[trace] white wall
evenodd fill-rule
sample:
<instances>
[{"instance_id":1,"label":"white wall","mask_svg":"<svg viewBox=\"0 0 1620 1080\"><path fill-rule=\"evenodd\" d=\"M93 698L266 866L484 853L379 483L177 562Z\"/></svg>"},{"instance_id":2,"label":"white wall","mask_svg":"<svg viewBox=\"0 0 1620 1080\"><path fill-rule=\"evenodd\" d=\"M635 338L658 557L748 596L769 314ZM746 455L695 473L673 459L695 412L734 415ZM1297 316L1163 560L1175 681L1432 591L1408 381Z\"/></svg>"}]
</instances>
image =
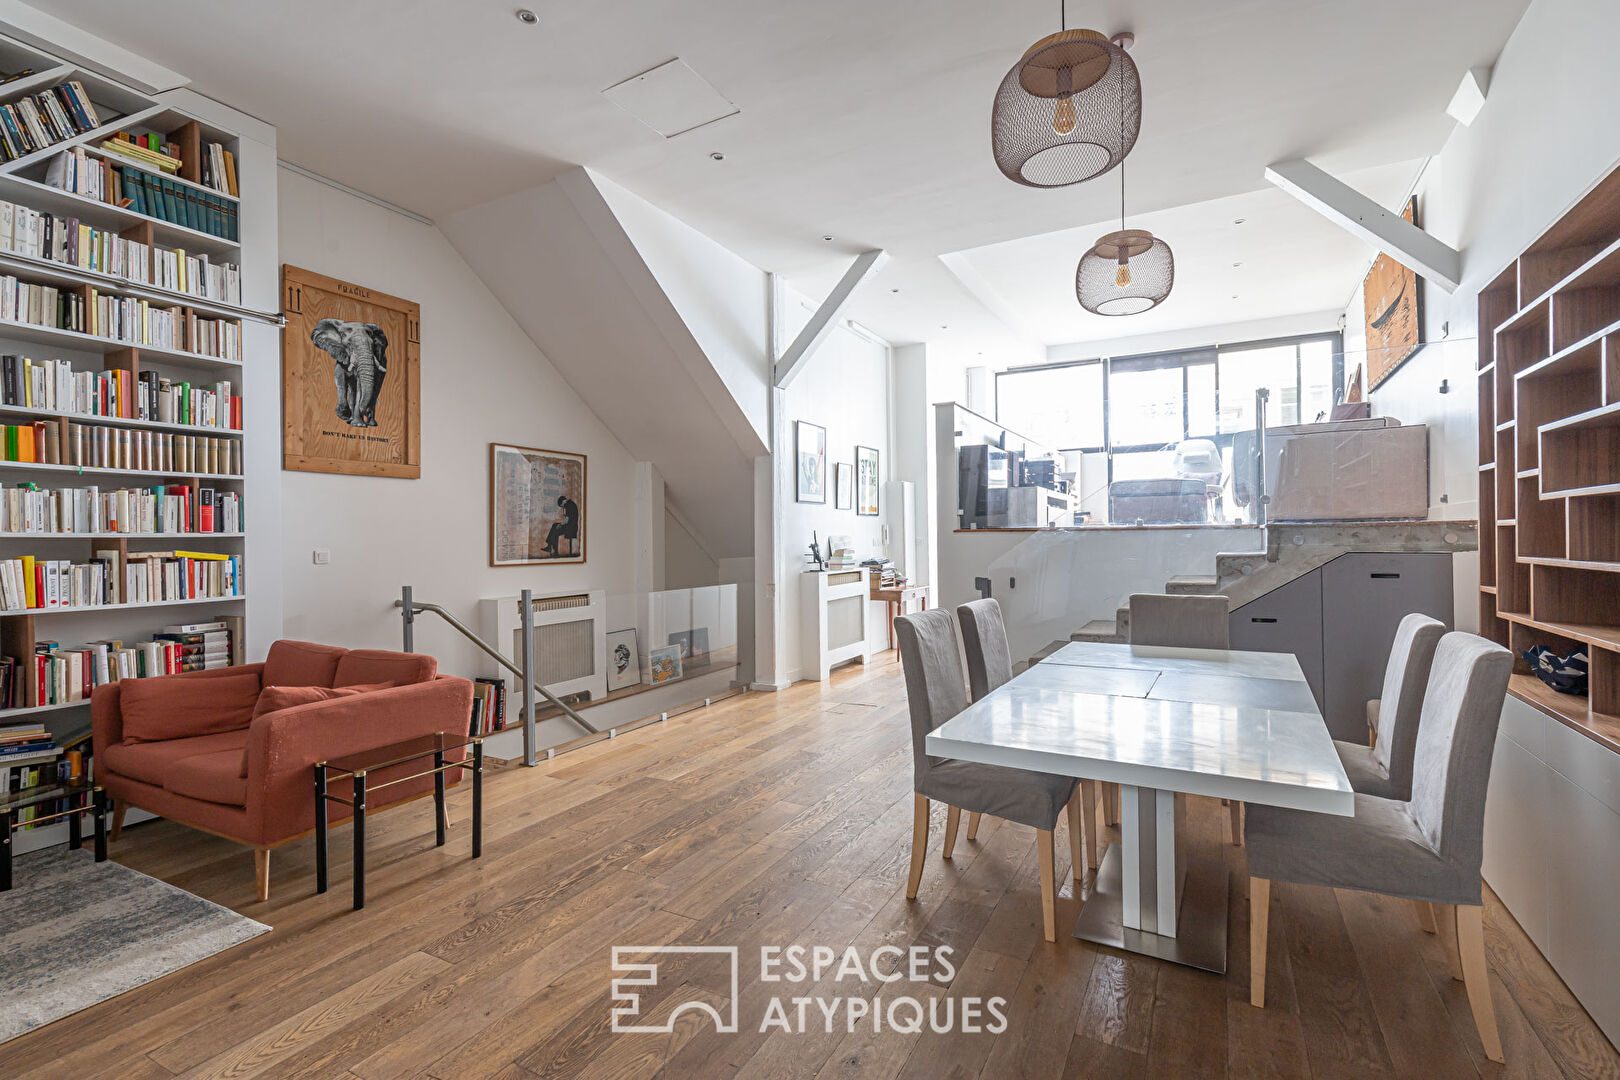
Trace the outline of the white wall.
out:
<instances>
[{"instance_id":1,"label":"white wall","mask_svg":"<svg viewBox=\"0 0 1620 1080\"><path fill-rule=\"evenodd\" d=\"M1147 334L1095 339L1049 346L1041 363L1127 356L1337 331L1342 313L1338 311L1322 311L1309 313Z\"/></svg>"},{"instance_id":2,"label":"white wall","mask_svg":"<svg viewBox=\"0 0 1620 1080\"><path fill-rule=\"evenodd\" d=\"M291 472L282 473L282 567L286 636L360 647L399 648L401 619L392 606L402 584L412 584L418 600L438 603L476 627L478 598L516 594L526 586L540 593L588 587L624 593L634 587L634 463L626 450L583 404L437 229L286 170L279 170L281 260L421 303L422 475L418 481ZM582 565L503 568L488 567L488 445L492 440L585 453L589 459L586 516L588 562ZM471 674L484 669L471 646L431 619L417 623L417 648L437 655L448 673ZM313 549L330 549L330 565L313 565Z\"/></svg>"},{"instance_id":3,"label":"white wall","mask_svg":"<svg viewBox=\"0 0 1620 1080\"><path fill-rule=\"evenodd\" d=\"M1440 154L1429 162L1415 189L1424 230L1463 252L1463 281L1455 295L1426 284L1424 322L1428 345L1370 395L1375 413L1430 426L1432 516L1470 518L1477 516L1477 299L1479 291L1620 159L1620 111L1609 105L1620 97L1620 66L1614 64L1612 43L1620 37L1620 6L1606 0L1534 0L1497 60L1483 109L1470 127L1457 126ZM1477 555L1456 557L1458 627L1476 628ZM1362 302L1359 289L1347 306L1346 351L1353 358L1364 348Z\"/></svg>"},{"instance_id":4,"label":"white wall","mask_svg":"<svg viewBox=\"0 0 1620 1080\"><path fill-rule=\"evenodd\" d=\"M788 389L778 395L786 435L775 454L775 478L782 495L781 517L776 539L777 577L780 599L779 648L783 666L778 682L802 678L800 577L813 531L824 548L829 535L850 536L858 559L887 554L882 538L882 524L888 508L880 501L880 516L858 516L853 508L837 510L834 495L835 466L841 462L854 467L857 444L879 450L879 485L892 477L893 464L889 426L890 363L888 345L841 323L830 332ZM821 426L827 431L827 500L824 505L796 501L794 422L802 420ZM790 343L817 307L811 300L785 289L779 329L782 341ZM868 614L868 639L874 649L887 648L886 626L880 614L883 605L874 604Z\"/></svg>"},{"instance_id":5,"label":"white wall","mask_svg":"<svg viewBox=\"0 0 1620 1080\"><path fill-rule=\"evenodd\" d=\"M665 589L683 589L719 584L720 580L718 563L678 518L665 510Z\"/></svg>"}]
</instances>

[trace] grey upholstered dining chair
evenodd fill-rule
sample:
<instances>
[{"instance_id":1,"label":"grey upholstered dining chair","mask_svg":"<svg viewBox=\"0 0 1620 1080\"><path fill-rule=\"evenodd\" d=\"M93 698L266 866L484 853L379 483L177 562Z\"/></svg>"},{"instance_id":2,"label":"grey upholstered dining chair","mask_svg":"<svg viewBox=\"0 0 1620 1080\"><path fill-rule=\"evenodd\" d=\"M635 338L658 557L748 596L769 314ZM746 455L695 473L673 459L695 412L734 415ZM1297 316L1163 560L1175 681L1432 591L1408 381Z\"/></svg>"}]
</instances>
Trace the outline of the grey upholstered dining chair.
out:
<instances>
[{"instance_id":1,"label":"grey upholstered dining chair","mask_svg":"<svg viewBox=\"0 0 1620 1080\"><path fill-rule=\"evenodd\" d=\"M1469 633L1444 634L1436 649L1418 724L1411 799L1402 801L1355 794L1355 817L1341 817L1258 805L1250 808L1245 830L1250 874L1251 1004L1264 1007L1270 882L1274 880L1374 892L1440 905L1452 975L1465 981L1472 1013L1488 1058L1504 1061L1491 1001L1483 939L1481 870L1485 802L1496 733L1514 657L1507 649Z\"/></svg>"},{"instance_id":2,"label":"grey upholstered dining chair","mask_svg":"<svg viewBox=\"0 0 1620 1080\"><path fill-rule=\"evenodd\" d=\"M1135 645L1214 649L1229 649L1230 645L1228 598L1223 595L1203 595L1151 594L1131 594L1129 601L1129 643ZM1239 801L1222 800L1229 810L1232 841L1235 846L1242 843L1242 805ZM1117 824L1117 785L1110 785L1105 794L1105 804L1109 809L1109 824Z\"/></svg>"},{"instance_id":3,"label":"grey upholstered dining chair","mask_svg":"<svg viewBox=\"0 0 1620 1080\"><path fill-rule=\"evenodd\" d=\"M1013 678L1011 652L1000 603L993 598L985 598L957 606L967 669L971 700L977 701ZM1098 801L1098 781L1082 779L1079 786L1080 815L1087 866L1095 871L1100 863L1099 834L1095 811ZM967 840L975 840L982 813L970 812L967 831ZM1078 856L1075 875L1078 880Z\"/></svg>"},{"instance_id":4,"label":"grey upholstered dining chair","mask_svg":"<svg viewBox=\"0 0 1620 1080\"><path fill-rule=\"evenodd\" d=\"M1386 668L1381 697L1366 704L1373 741L1371 746L1335 740L1335 747L1354 792L1403 801L1410 799L1414 753L1421 711L1436 647L1446 631L1443 623L1419 612L1406 615L1399 624Z\"/></svg>"},{"instance_id":5,"label":"grey upholstered dining chair","mask_svg":"<svg viewBox=\"0 0 1620 1080\"><path fill-rule=\"evenodd\" d=\"M926 749L926 735L968 706L955 621L945 610L929 610L896 617L895 626L907 689L914 757L914 826L907 900L917 898L929 834L930 800L939 800L948 806L943 856L951 859L961 811L990 815L1037 829L1045 939L1056 941L1054 829L1059 816L1069 807L1073 873L1077 880L1081 874L1074 778L930 756Z\"/></svg>"}]
</instances>

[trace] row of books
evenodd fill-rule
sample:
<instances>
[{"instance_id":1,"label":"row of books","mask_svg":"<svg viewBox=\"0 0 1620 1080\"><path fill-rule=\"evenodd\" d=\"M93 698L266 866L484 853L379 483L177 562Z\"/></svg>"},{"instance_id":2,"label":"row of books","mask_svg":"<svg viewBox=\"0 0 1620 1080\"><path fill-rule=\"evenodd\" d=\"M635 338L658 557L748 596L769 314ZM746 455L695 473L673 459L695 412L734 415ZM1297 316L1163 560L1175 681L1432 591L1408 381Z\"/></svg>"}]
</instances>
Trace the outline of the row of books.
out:
<instances>
[{"instance_id":1,"label":"row of books","mask_svg":"<svg viewBox=\"0 0 1620 1080\"><path fill-rule=\"evenodd\" d=\"M48 411L144 420L237 430L240 424L241 402L229 380L200 385L172 380L153 371L133 372L121 369L101 371L75 371L69 361L57 359L39 361L10 354L0 355L0 404Z\"/></svg>"},{"instance_id":2,"label":"row of books","mask_svg":"<svg viewBox=\"0 0 1620 1080\"><path fill-rule=\"evenodd\" d=\"M11 761L19 764L48 753L54 754L56 748L53 737L42 723L24 723L0 726L0 761Z\"/></svg>"},{"instance_id":3,"label":"row of books","mask_svg":"<svg viewBox=\"0 0 1620 1080\"><path fill-rule=\"evenodd\" d=\"M22 98L0 107L0 153L6 161L14 160L97 128L100 124L96 109L79 80L70 80L59 85Z\"/></svg>"},{"instance_id":4,"label":"row of books","mask_svg":"<svg viewBox=\"0 0 1620 1080\"><path fill-rule=\"evenodd\" d=\"M37 643L31 669L14 657L0 657L0 708L8 709L70 703L89 699L95 687L124 679L152 677L229 666L232 658L232 633L226 620L168 626L145 642L101 641L68 647L51 640ZM50 740L43 724L21 724L0 728L0 732L15 731ZM83 768L76 760L73 768Z\"/></svg>"},{"instance_id":5,"label":"row of books","mask_svg":"<svg viewBox=\"0 0 1620 1080\"><path fill-rule=\"evenodd\" d=\"M173 474L241 475L243 468L242 444L239 439L215 436L193 435L81 423L65 420L44 420L22 425L0 425L0 453L6 461L131 470Z\"/></svg>"},{"instance_id":6,"label":"row of books","mask_svg":"<svg viewBox=\"0 0 1620 1080\"><path fill-rule=\"evenodd\" d=\"M19 254L123 278L135 284L152 285L205 299L237 304L241 302L240 268L234 263L213 260L205 253L190 253L179 247L154 247L97 227L72 216L63 217L15 203L0 201L0 245ZM71 159L73 154L65 152L58 160Z\"/></svg>"},{"instance_id":7,"label":"row of books","mask_svg":"<svg viewBox=\"0 0 1620 1080\"><path fill-rule=\"evenodd\" d=\"M474 697L469 726L469 738L491 734L505 729L507 725L507 685L502 677L477 677L474 682Z\"/></svg>"},{"instance_id":8,"label":"row of books","mask_svg":"<svg viewBox=\"0 0 1620 1080\"><path fill-rule=\"evenodd\" d=\"M218 142L211 142L204 145L200 171L200 182L205 186L234 197L239 196L235 159L233 153Z\"/></svg>"},{"instance_id":9,"label":"row of books","mask_svg":"<svg viewBox=\"0 0 1620 1080\"><path fill-rule=\"evenodd\" d=\"M201 599L226 599L241 596L240 556L195 552L130 552L124 558L116 551L105 551L86 563L21 556L0 560L0 611L44 610ZM123 565L122 581L117 571Z\"/></svg>"},{"instance_id":10,"label":"row of books","mask_svg":"<svg viewBox=\"0 0 1620 1080\"><path fill-rule=\"evenodd\" d=\"M54 534L115 533L151 534L234 533L243 531L242 495L205 487L197 490L195 507L191 506L191 488L183 486L160 486L103 491L96 487L47 489L28 483L0 491L0 532Z\"/></svg>"},{"instance_id":11,"label":"row of books","mask_svg":"<svg viewBox=\"0 0 1620 1080\"><path fill-rule=\"evenodd\" d=\"M150 283L151 251L149 245L119 236L117 232L100 229L71 217L60 217L6 201L0 201L0 246L23 256L57 262L83 269L124 278L136 284Z\"/></svg>"},{"instance_id":12,"label":"row of books","mask_svg":"<svg viewBox=\"0 0 1620 1080\"><path fill-rule=\"evenodd\" d=\"M241 329L239 321L198 316L188 308L158 305L144 299L106 295L91 287L88 302L82 291L25 281L10 275L0 275L0 320L78 332L134 345L185 351L232 360L241 359Z\"/></svg>"},{"instance_id":13,"label":"row of books","mask_svg":"<svg viewBox=\"0 0 1620 1080\"><path fill-rule=\"evenodd\" d=\"M128 200L128 208L137 213L233 242L239 240L239 221L236 203L188 184L178 182L129 165L113 165L112 170L114 181L114 197ZM104 149L112 148L104 143Z\"/></svg>"}]
</instances>

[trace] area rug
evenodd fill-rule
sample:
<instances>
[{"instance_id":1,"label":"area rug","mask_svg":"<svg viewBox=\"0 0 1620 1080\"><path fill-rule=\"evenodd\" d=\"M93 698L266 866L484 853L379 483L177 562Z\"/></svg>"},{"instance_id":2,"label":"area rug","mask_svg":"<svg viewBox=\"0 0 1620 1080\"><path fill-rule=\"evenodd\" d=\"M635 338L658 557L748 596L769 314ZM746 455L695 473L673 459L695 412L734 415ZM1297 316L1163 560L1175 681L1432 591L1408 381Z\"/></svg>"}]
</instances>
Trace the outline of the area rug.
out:
<instances>
[{"instance_id":1,"label":"area rug","mask_svg":"<svg viewBox=\"0 0 1620 1080\"><path fill-rule=\"evenodd\" d=\"M0 1043L151 981L269 931L270 927L112 861L95 863L87 844L85 849L50 848L15 860L12 891L0 894L0 1032Z\"/></svg>"}]
</instances>

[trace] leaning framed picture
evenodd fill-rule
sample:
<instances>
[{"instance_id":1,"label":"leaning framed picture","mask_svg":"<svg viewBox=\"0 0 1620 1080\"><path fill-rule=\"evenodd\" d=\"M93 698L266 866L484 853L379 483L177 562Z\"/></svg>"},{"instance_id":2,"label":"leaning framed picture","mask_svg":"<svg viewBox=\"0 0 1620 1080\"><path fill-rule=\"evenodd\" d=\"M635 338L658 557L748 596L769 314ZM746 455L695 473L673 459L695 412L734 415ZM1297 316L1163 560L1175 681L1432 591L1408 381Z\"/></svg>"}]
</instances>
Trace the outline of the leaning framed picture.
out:
<instances>
[{"instance_id":1,"label":"leaning framed picture","mask_svg":"<svg viewBox=\"0 0 1620 1080\"><path fill-rule=\"evenodd\" d=\"M879 512L879 453L876 449L862 446L856 446L856 514L862 516L876 516Z\"/></svg>"},{"instance_id":2,"label":"leaning framed picture","mask_svg":"<svg viewBox=\"0 0 1620 1080\"><path fill-rule=\"evenodd\" d=\"M632 628L608 633L606 637L608 660L608 688L609 692L640 684L641 679L640 664L636 629Z\"/></svg>"},{"instance_id":3,"label":"leaning framed picture","mask_svg":"<svg viewBox=\"0 0 1620 1080\"><path fill-rule=\"evenodd\" d=\"M795 421L796 502L823 503L827 502L826 429L806 421Z\"/></svg>"},{"instance_id":4,"label":"leaning framed picture","mask_svg":"<svg viewBox=\"0 0 1620 1080\"><path fill-rule=\"evenodd\" d=\"M840 462L835 464L834 497L835 509L847 510L852 507L853 491L853 469L849 463Z\"/></svg>"},{"instance_id":5,"label":"leaning framed picture","mask_svg":"<svg viewBox=\"0 0 1620 1080\"><path fill-rule=\"evenodd\" d=\"M652 649L649 654L649 681L656 685L670 682L680 679L683 673L682 649L678 644Z\"/></svg>"},{"instance_id":6,"label":"leaning framed picture","mask_svg":"<svg viewBox=\"0 0 1620 1080\"><path fill-rule=\"evenodd\" d=\"M491 502L490 539L490 566L504 566L586 562L586 455L492 443L490 470Z\"/></svg>"},{"instance_id":7,"label":"leaning framed picture","mask_svg":"<svg viewBox=\"0 0 1620 1080\"><path fill-rule=\"evenodd\" d=\"M290 265L283 265L283 466L285 470L419 479L420 475L420 306L416 303Z\"/></svg>"}]
</instances>

